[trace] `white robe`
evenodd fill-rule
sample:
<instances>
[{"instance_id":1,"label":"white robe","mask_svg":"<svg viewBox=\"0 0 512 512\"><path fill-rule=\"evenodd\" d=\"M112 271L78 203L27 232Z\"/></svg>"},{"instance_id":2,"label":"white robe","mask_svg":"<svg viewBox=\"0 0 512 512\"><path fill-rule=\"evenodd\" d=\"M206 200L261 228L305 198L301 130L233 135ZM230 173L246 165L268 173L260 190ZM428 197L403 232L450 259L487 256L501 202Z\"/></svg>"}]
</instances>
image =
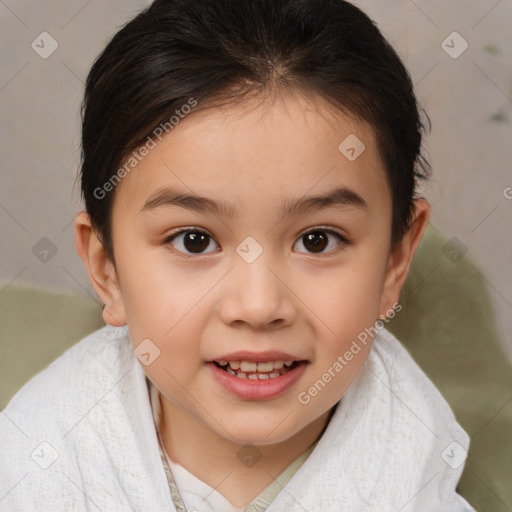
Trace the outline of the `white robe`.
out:
<instances>
[{"instance_id":1,"label":"white robe","mask_svg":"<svg viewBox=\"0 0 512 512\"><path fill-rule=\"evenodd\" d=\"M105 326L74 345L20 389L0 415L0 512L119 511L162 512L175 511L160 456L144 370L133 352L126 329ZM473 508L455 491L469 446L469 437L457 422L447 402L395 337L385 330L381 330L361 371L344 396L325 432L312 453L268 508L268 512L306 511L311 512L474 512Z\"/></svg>"}]
</instances>

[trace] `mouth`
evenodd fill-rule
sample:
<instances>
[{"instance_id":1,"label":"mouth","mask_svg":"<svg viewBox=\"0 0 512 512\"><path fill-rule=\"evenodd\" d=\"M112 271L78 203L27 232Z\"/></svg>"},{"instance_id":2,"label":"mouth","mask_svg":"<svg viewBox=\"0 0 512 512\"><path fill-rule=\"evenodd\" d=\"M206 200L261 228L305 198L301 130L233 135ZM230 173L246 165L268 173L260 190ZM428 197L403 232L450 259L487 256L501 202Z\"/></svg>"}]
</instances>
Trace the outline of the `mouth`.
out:
<instances>
[{"instance_id":1,"label":"mouth","mask_svg":"<svg viewBox=\"0 0 512 512\"><path fill-rule=\"evenodd\" d=\"M256 361L235 360L233 361L221 360L212 362L215 366L229 374L240 379L259 380L266 380L275 379L285 375L289 372L294 370L300 363L300 361L288 360L286 361L282 360L255 362Z\"/></svg>"},{"instance_id":2,"label":"mouth","mask_svg":"<svg viewBox=\"0 0 512 512\"><path fill-rule=\"evenodd\" d=\"M229 394L245 401L271 400L284 395L302 378L310 362L284 352L270 350L263 352L240 351L229 354L224 354L214 359L207 361L207 365L212 372L213 379Z\"/></svg>"}]
</instances>

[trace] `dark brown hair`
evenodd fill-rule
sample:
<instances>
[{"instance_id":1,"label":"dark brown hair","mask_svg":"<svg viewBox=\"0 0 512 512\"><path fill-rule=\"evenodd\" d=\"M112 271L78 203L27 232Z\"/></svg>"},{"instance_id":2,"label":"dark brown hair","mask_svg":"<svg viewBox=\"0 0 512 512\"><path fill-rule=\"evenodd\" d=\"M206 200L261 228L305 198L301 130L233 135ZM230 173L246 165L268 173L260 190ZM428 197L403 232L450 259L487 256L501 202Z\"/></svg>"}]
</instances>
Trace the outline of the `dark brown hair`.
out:
<instances>
[{"instance_id":1,"label":"dark brown hair","mask_svg":"<svg viewBox=\"0 0 512 512\"><path fill-rule=\"evenodd\" d=\"M428 177L431 167L420 151L424 129L410 76L397 54L369 17L358 8L344 0L157 0L117 32L93 64L87 79L82 109L81 189L86 208L108 254L114 263L111 224L113 187L104 187L114 177L129 154L144 144L158 125L165 123L193 99L199 106L216 101L227 103L237 101L249 92L266 93L270 90L294 90L321 95L338 109L370 124L375 131L379 151L385 166L393 202L392 235L393 243L401 239L410 222L417 179Z\"/></svg>"}]
</instances>

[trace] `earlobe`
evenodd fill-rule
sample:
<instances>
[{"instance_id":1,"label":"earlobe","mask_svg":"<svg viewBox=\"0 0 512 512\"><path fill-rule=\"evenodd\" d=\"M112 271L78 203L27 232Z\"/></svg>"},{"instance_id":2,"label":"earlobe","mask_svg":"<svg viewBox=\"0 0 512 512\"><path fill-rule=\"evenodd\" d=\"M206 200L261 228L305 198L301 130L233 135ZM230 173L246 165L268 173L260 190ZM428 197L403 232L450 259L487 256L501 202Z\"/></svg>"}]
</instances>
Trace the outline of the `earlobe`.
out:
<instances>
[{"instance_id":1,"label":"earlobe","mask_svg":"<svg viewBox=\"0 0 512 512\"><path fill-rule=\"evenodd\" d=\"M89 215L84 211L78 214L75 219L75 239L77 251L85 266L88 273L91 284L99 298L105 305L103 309L103 318L106 323L113 326L121 326L126 324L126 317L121 293L115 268L113 262L109 259L106 251L92 226Z\"/></svg>"},{"instance_id":2,"label":"earlobe","mask_svg":"<svg viewBox=\"0 0 512 512\"><path fill-rule=\"evenodd\" d=\"M386 274L381 298L381 302L379 311L380 315L385 315L386 311L391 310L394 304L398 303L401 290L405 282L416 251L427 227L430 216L430 205L427 200L423 198L419 198L414 201L414 210L412 219L409 228L402 238L391 251L388 267Z\"/></svg>"}]
</instances>

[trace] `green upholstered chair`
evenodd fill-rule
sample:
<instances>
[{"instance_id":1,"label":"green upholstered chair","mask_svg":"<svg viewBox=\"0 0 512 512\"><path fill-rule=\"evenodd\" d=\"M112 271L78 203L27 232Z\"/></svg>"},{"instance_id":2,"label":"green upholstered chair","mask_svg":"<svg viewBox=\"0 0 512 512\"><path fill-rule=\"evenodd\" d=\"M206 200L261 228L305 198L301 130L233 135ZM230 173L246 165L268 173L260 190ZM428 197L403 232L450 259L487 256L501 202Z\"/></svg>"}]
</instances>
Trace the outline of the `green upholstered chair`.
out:
<instances>
[{"instance_id":1,"label":"green upholstered chair","mask_svg":"<svg viewBox=\"0 0 512 512\"><path fill-rule=\"evenodd\" d=\"M504 354L495 327L492 309L484 279L455 241L448 241L429 225L417 253L401 297L402 310L387 326L397 336L450 404L459 422L472 439L465 468L457 491L480 512L504 512L512 510L512 368ZM58 294L36 289L4 284L0 286L0 408L4 408L8 401L23 384L81 338L103 325L100 305L89 297Z\"/></svg>"}]
</instances>

